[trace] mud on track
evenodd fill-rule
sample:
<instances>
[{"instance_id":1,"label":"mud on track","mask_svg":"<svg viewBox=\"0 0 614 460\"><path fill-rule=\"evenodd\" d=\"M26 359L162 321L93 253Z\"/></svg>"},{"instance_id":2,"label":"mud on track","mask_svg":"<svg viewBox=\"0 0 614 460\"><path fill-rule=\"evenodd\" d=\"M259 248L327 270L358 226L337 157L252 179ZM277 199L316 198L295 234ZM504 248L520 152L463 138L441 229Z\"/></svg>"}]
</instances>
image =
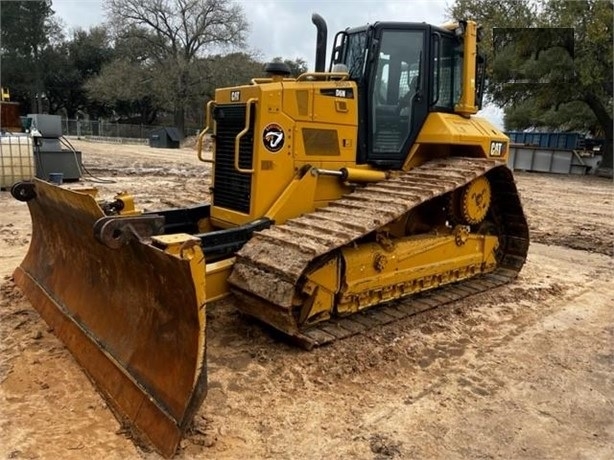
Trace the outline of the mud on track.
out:
<instances>
[{"instance_id":1,"label":"mud on track","mask_svg":"<svg viewBox=\"0 0 614 460\"><path fill-rule=\"evenodd\" d=\"M600 178L519 173L515 176L531 229L532 244L527 262L517 282L310 352L292 347L262 325L238 314L231 299L209 308L209 395L197 416L193 430L183 442L178 458L338 458L487 457L612 458L614 454L614 280L614 189L611 182ZM10 274L26 252L31 230L26 206L0 191L0 458L159 458L134 446L75 362L12 283ZM197 162L193 150L168 150L75 142L89 171L116 184L97 184L104 195L127 189L136 195L138 204L148 210L207 201L210 176L208 165Z\"/></svg>"}]
</instances>

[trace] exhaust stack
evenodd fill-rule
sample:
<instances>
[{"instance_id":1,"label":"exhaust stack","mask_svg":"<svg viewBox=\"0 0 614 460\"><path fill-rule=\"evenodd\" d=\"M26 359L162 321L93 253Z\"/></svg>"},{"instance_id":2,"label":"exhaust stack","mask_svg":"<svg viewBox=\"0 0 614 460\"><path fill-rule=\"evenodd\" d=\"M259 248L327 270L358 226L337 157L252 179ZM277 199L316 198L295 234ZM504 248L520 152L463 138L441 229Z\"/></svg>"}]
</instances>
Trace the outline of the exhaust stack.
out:
<instances>
[{"instance_id":1,"label":"exhaust stack","mask_svg":"<svg viewBox=\"0 0 614 460\"><path fill-rule=\"evenodd\" d=\"M316 26L317 30L316 50L315 67L316 72L325 72L326 55L327 33L327 26L325 21L318 13L312 13L312 23Z\"/></svg>"}]
</instances>

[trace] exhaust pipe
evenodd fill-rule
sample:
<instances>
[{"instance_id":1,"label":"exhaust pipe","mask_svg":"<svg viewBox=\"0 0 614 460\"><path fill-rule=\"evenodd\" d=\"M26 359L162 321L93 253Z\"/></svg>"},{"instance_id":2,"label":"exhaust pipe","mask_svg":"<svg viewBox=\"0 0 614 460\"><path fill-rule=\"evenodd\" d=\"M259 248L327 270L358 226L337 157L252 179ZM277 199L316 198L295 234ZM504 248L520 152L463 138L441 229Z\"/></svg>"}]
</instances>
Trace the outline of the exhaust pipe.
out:
<instances>
[{"instance_id":1,"label":"exhaust pipe","mask_svg":"<svg viewBox=\"0 0 614 460\"><path fill-rule=\"evenodd\" d=\"M315 72L324 72L325 70L326 55L327 35L327 26L325 21L318 13L312 13L312 23L316 26L317 30L316 52L315 65Z\"/></svg>"}]
</instances>

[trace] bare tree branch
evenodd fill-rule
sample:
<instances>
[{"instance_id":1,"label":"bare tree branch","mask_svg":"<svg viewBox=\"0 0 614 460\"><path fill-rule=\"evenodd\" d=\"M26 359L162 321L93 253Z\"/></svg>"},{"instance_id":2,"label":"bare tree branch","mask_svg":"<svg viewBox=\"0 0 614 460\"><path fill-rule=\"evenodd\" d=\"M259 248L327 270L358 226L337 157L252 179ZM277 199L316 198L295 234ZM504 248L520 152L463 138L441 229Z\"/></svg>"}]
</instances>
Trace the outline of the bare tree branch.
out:
<instances>
[{"instance_id":1,"label":"bare tree branch","mask_svg":"<svg viewBox=\"0 0 614 460\"><path fill-rule=\"evenodd\" d=\"M164 79L163 86L169 86L173 96L173 105L175 109L175 122L181 130L183 125L184 110L192 97L190 75L198 74L192 70L197 60L212 52L218 52L222 47L243 45L248 26L242 9L230 0L108 0L106 7L108 17L120 36L129 36L152 48L152 57L159 66L159 78Z\"/></svg>"}]
</instances>

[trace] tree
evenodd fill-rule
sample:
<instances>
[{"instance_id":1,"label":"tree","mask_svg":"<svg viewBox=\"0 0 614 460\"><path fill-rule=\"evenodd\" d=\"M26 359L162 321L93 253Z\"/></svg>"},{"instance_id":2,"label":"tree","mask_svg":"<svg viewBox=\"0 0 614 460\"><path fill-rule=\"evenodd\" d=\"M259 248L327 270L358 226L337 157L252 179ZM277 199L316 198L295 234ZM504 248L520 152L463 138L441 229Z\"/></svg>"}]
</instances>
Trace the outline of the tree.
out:
<instances>
[{"instance_id":1,"label":"tree","mask_svg":"<svg viewBox=\"0 0 614 460\"><path fill-rule=\"evenodd\" d=\"M238 52L225 55L217 55L207 58L204 63L206 70L206 79L207 83L204 88L205 92L204 94L206 99L213 99L215 95L215 89L218 88L249 84L252 78L262 77L265 76L263 63L248 53L242 52Z\"/></svg>"},{"instance_id":2,"label":"tree","mask_svg":"<svg viewBox=\"0 0 614 460\"><path fill-rule=\"evenodd\" d=\"M55 41L61 39L61 28L58 22L54 17L54 12L51 7L51 0L19 1L2 2L0 10L0 51L2 62L2 85L10 88L13 99L17 100L30 107L30 111L34 113L41 113L43 109L42 102L45 96L43 55L48 46Z\"/></svg>"},{"instance_id":3,"label":"tree","mask_svg":"<svg viewBox=\"0 0 614 460\"><path fill-rule=\"evenodd\" d=\"M84 85L89 97L109 107L116 118L144 124L151 124L155 122L159 111L163 108L165 101L160 92L155 88L154 81L157 76L153 50L141 39L137 39L134 35L142 35L148 32L143 30L136 33L131 32L116 38L113 51L114 55L113 59L103 65L99 73L87 80Z\"/></svg>"},{"instance_id":4,"label":"tree","mask_svg":"<svg viewBox=\"0 0 614 460\"><path fill-rule=\"evenodd\" d=\"M43 57L45 74L44 81L48 99L50 114L63 110L68 118L75 118L78 111L83 111L94 117L107 113L107 108L88 96L87 92L84 86L85 81L99 74L104 64L110 61L114 55L114 51L110 43L110 39L107 29L102 26L92 27L88 32L82 29L75 30L70 40L59 43L46 49Z\"/></svg>"},{"instance_id":5,"label":"tree","mask_svg":"<svg viewBox=\"0 0 614 460\"><path fill-rule=\"evenodd\" d=\"M538 127L567 130L582 129L603 135L606 140L603 166L612 167L613 122L612 115L613 80L612 41L613 5L611 1L589 0L549 0L540 4L530 0L457 0L448 12L453 18L473 18L484 26L485 38L482 42L491 63L487 69L489 80L486 89L491 100L504 107L506 129L519 129ZM573 28L573 44L571 48L564 38L566 32L559 30L558 35L552 35L553 28ZM513 33L509 28L541 27L543 29ZM494 41L498 53L493 52L493 28L497 33Z\"/></svg>"},{"instance_id":6,"label":"tree","mask_svg":"<svg viewBox=\"0 0 614 460\"><path fill-rule=\"evenodd\" d=\"M154 124L162 102L157 97L152 82L154 77L153 70L135 63L123 58L119 58L104 66L99 74L87 81L84 86L90 98L108 106L118 118L144 124Z\"/></svg>"},{"instance_id":7,"label":"tree","mask_svg":"<svg viewBox=\"0 0 614 460\"><path fill-rule=\"evenodd\" d=\"M165 96L174 114L175 125L182 131L184 130L186 108L199 92L193 89L200 83L199 71L199 59L212 51L230 46L243 45L247 26L242 9L228 0L109 0L107 8L108 19L117 27L117 36L149 48L151 53L146 63L148 67L155 69L152 85Z\"/></svg>"},{"instance_id":8,"label":"tree","mask_svg":"<svg viewBox=\"0 0 614 460\"><path fill-rule=\"evenodd\" d=\"M307 72L308 68L307 63L304 59L300 58L296 58L295 60L285 59L281 57L275 57L272 62L282 62L286 64L290 70L290 76L295 78L303 73Z\"/></svg>"}]
</instances>

